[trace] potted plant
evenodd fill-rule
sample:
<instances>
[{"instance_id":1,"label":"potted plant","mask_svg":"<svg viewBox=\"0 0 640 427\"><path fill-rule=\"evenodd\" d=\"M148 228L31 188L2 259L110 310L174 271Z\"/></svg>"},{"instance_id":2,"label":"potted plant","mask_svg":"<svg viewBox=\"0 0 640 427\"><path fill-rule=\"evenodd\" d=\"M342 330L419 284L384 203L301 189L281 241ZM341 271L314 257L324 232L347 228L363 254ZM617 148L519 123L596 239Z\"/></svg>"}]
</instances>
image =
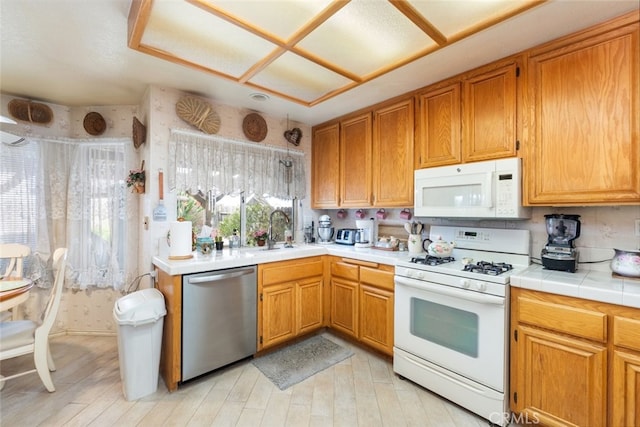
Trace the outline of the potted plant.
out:
<instances>
[{"instance_id":1,"label":"potted plant","mask_svg":"<svg viewBox=\"0 0 640 427\"><path fill-rule=\"evenodd\" d=\"M130 170L127 180L127 187L133 187L132 192L136 193L141 194L145 192L145 178L144 161L143 159L140 169L134 169Z\"/></svg>"},{"instance_id":2,"label":"potted plant","mask_svg":"<svg viewBox=\"0 0 640 427\"><path fill-rule=\"evenodd\" d=\"M267 231L263 229L257 229L253 234L254 241L255 241L258 246L264 246L268 236L267 235Z\"/></svg>"},{"instance_id":3,"label":"potted plant","mask_svg":"<svg viewBox=\"0 0 640 427\"><path fill-rule=\"evenodd\" d=\"M215 236L214 239L214 243L216 250L222 250L224 245L223 238L222 236Z\"/></svg>"}]
</instances>

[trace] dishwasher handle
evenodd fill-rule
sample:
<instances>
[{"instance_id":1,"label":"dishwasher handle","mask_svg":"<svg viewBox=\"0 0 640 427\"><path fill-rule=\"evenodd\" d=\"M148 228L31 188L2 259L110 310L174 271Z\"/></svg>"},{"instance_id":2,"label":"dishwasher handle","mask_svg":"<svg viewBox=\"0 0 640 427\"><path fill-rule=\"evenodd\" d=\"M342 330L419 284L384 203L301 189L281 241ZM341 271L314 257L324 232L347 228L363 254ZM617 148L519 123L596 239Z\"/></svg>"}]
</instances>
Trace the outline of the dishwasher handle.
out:
<instances>
[{"instance_id":1,"label":"dishwasher handle","mask_svg":"<svg viewBox=\"0 0 640 427\"><path fill-rule=\"evenodd\" d=\"M255 268L246 268L244 269L235 270L231 272L221 273L213 273L209 275L205 276L201 276L187 279L189 284L198 284L202 283L213 282L227 279L240 277L246 275L251 274L255 272Z\"/></svg>"}]
</instances>

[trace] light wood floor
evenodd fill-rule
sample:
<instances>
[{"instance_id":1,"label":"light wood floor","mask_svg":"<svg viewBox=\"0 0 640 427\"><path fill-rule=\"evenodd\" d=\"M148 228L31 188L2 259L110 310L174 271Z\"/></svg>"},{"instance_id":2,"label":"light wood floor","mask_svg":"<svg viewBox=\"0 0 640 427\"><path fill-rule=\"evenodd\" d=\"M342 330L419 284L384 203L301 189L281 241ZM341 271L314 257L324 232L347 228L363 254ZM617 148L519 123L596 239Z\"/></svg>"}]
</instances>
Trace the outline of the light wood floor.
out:
<instances>
[{"instance_id":1,"label":"light wood floor","mask_svg":"<svg viewBox=\"0 0 640 427\"><path fill-rule=\"evenodd\" d=\"M326 337L354 350L354 356L284 391L280 391L249 361L243 361L183 385L175 392L169 393L161 380L156 393L135 401L126 401L122 393L118 361L117 341L116 337L64 336L52 338L51 346L57 369L52 375L57 392L48 393L35 373L7 381L0 395L0 425L5 426L193 426L367 426L486 426L488 422L412 383L396 377L389 361L328 333L323 333ZM5 375L34 366L30 355L3 361L0 372Z\"/></svg>"}]
</instances>

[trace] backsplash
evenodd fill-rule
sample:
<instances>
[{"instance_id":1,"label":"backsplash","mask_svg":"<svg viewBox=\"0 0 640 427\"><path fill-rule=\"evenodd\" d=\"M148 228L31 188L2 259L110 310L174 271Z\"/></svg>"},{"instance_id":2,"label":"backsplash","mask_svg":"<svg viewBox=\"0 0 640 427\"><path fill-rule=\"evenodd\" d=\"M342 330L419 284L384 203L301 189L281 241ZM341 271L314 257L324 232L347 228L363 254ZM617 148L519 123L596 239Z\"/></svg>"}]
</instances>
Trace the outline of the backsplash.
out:
<instances>
[{"instance_id":1,"label":"backsplash","mask_svg":"<svg viewBox=\"0 0 640 427\"><path fill-rule=\"evenodd\" d=\"M614 253L613 248L640 250L640 237L634 235L635 220L640 218L640 206L605 206L603 207L578 207L574 208L536 207L532 209L532 218L528 220L508 221L502 220L498 221L484 220L479 221L465 220L449 220L442 218L423 218L415 217L411 220L422 222L426 225L424 235L426 239L428 235L428 225L468 226L486 228L510 228L531 230L531 250L532 258L539 258L542 249L547 241L544 215L556 213L580 215L581 227L581 236L574 242L579 249L581 262L606 261L602 263L592 264L585 268L607 271L609 267L609 261ZM403 224L408 221L400 218L401 209L386 209L388 215L385 220L379 220L379 235L387 235L396 230L398 238L406 239L407 235L403 228ZM317 211L318 215L326 213L331 216L334 228L355 228L355 209L347 210L347 217L343 219L337 219L337 210ZM372 208L365 210L366 218L374 217L376 210Z\"/></svg>"}]
</instances>

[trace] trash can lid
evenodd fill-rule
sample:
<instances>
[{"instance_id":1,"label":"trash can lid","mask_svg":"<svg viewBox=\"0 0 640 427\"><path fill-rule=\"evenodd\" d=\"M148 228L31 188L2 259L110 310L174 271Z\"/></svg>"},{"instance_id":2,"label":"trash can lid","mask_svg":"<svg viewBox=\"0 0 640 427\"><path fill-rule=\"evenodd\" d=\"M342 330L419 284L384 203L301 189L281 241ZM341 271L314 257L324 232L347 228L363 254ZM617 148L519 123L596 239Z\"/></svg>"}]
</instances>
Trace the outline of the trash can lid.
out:
<instances>
[{"instance_id":1,"label":"trash can lid","mask_svg":"<svg viewBox=\"0 0 640 427\"><path fill-rule=\"evenodd\" d=\"M154 288L149 288L134 292L118 299L115 304L113 312L114 317L119 324L124 325L132 325L136 326L154 322L166 315L166 311L164 297L160 291Z\"/></svg>"}]
</instances>

